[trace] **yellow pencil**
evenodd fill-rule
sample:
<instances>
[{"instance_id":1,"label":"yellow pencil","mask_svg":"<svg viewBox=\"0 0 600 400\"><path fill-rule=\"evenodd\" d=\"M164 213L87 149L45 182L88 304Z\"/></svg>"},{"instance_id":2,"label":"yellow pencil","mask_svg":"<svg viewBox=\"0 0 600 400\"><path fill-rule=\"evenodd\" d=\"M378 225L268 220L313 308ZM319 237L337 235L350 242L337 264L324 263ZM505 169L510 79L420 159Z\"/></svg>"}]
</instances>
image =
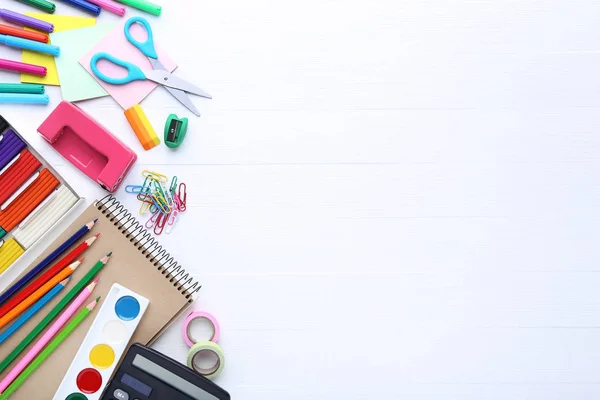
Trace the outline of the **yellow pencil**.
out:
<instances>
[{"instance_id":1,"label":"yellow pencil","mask_svg":"<svg viewBox=\"0 0 600 400\"><path fill-rule=\"evenodd\" d=\"M83 259L74 262L62 270L50 280L12 309L2 317L0 319L0 328L4 327L7 324L23 312L30 306L38 300L60 282L70 276L81 263Z\"/></svg>"}]
</instances>

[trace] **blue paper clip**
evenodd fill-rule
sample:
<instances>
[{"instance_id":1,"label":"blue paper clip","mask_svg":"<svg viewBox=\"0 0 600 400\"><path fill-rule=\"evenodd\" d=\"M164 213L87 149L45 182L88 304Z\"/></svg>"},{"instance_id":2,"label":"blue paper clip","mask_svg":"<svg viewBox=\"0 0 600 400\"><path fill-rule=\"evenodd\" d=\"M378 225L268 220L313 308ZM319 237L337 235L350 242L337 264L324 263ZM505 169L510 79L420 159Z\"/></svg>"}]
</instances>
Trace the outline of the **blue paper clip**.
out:
<instances>
[{"instance_id":1,"label":"blue paper clip","mask_svg":"<svg viewBox=\"0 0 600 400\"><path fill-rule=\"evenodd\" d=\"M142 194L147 193L150 189L149 187L138 185L128 185L124 188L127 193L136 194Z\"/></svg>"}]
</instances>

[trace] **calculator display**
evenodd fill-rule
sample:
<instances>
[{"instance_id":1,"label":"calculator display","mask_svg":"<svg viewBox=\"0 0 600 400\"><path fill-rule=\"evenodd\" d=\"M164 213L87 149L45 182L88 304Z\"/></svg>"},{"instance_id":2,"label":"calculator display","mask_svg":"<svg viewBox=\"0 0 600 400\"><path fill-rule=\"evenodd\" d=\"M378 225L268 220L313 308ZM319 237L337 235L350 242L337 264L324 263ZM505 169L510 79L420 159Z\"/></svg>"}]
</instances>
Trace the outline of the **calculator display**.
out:
<instances>
[{"instance_id":1,"label":"calculator display","mask_svg":"<svg viewBox=\"0 0 600 400\"><path fill-rule=\"evenodd\" d=\"M146 396L150 396L152 389L151 387L147 385L135 378L128 374L124 373L121 378L121 382L126 385L142 394Z\"/></svg>"},{"instance_id":2,"label":"calculator display","mask_svg":"<svg viewBox=\"0 0 600 400\"><path fill-rule=\"evenodd\" d=\"M157 379L165 383L196 400L219 400L219 398L207 392L195 385L155 363L139 354L136 354L132 363L136 367Z\"/></svg>"}]
</instances>

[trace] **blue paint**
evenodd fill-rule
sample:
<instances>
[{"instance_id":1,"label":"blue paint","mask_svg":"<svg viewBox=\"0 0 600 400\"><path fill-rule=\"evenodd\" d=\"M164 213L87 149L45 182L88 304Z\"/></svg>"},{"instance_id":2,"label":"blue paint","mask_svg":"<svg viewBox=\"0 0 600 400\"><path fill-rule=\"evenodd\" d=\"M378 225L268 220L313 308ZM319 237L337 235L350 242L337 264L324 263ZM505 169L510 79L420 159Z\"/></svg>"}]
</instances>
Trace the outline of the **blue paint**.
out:
<instances>
[{"instance_id":1,"label":"blue paint","mask_svg":"<svg viewBox=\"0 0 600 400\"><path fill-rule=\"evenodd\" d=\"M135 319L139 315L140 311L140 305L138 301L134 297L130 296L122 296L116 303L115 308L115 312L120 319L125 321L129 321Z\"/></svg>"}]
</instances>

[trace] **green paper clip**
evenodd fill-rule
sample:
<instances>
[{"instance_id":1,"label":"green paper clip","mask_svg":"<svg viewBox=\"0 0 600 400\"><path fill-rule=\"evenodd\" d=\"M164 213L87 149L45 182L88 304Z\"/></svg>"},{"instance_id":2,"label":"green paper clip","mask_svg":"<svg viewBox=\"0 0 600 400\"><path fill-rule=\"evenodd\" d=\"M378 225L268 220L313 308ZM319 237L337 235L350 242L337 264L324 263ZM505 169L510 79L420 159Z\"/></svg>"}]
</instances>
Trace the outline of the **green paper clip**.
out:
<instances>
[{"instance_id":1,"label":"green paper clip","mask_svg":"<svg viewBox=\"0 0 600 400\"><path fill-rule=\"evenodd\" d=\"M188 118L183 118L179 119L175 114L170 114L166 121L164 133L164 141L167 147L171 148L175 148L179 147L182 143L185 137L187 129L188 123Z\"/></svg>"}]
</instances>

